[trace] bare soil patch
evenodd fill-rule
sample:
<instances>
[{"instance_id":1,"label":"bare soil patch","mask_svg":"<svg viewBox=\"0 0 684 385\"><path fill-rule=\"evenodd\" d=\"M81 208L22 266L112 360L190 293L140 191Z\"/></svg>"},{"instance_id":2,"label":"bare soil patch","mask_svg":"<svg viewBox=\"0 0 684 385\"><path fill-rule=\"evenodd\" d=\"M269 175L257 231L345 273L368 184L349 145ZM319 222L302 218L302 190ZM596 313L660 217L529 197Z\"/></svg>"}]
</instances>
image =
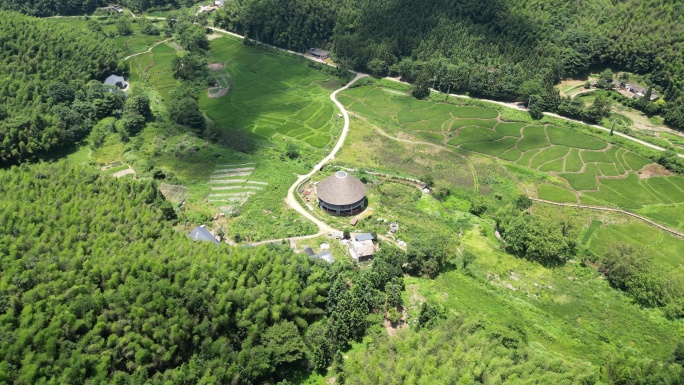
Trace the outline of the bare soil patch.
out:
<instances>
[{"instance_id":1,"label":"bare soil patch","mask_svg":"<svg viewBox=\"0 0 684 385\"><path fill-rule=\"evenodd\" d=\"M664 167L658 164L649 164L642 169L638 174L641 179L647 179L652 177L663 176L670 176L675 174L668 170Z\"/></svg>"},{"instance_id":2,"label":"bare soil patch","mask_svg":"<svg viewBox=\"0 0 684 385\"><path fill-rule=\"evenodd\" d=\"M224 70L225 68L225 64L221 63L209 63L208 66L209 70Z\"/></svg>"}]
</instances>

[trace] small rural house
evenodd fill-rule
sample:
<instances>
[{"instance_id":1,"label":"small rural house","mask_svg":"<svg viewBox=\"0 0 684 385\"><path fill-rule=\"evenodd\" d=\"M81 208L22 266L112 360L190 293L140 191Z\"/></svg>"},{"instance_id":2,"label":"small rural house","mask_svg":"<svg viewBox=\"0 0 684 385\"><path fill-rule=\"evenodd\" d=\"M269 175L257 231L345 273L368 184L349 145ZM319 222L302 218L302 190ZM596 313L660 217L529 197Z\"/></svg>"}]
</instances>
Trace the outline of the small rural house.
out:
<instances>
[{"instance_id":1,"label":"small rural house","mask_svg":"<svg viewBox=\"0 0 684 385\"><path fill-rule=\"evenodd\" d=\"M314 57L319 59L324 60L328 59L330 56L330 52L316 48L311 48L309 51L310 55Z\"/></svg>"},{"instance_id":2,"label":"small rural house","mask_svg":"<svg viewBox=\"0 0 684 385\"><path fill-rule=\"evenodd\" d=\"M626 90L632 93L635 97L639 98L645 96L648 90L649 89L633 84L627 84L625 87ZM652 92L650 97L649 99L650 101L654 101L658 99L660 97L654 92Z\"/></svg>"},{"instance_id":3,"label":"small rural house","mask_svg":"<svg viewBox=\"0 0 684 385\"><path fill-rule=\"evenodd\" d=\"M217 244L221 243L207 230L205 225L201 225L192 230L187 236L194 241L198 241L211 242Z\"/></svg>"},{"instance_id":4,"label":"small rural house","mask_svg":"<svg viewBox=\"0 0 684 385\"><path fill-rule=\"evenodd\" d=\"M372 240L367 240L363 241L354 241L350 250L351 257L358 262L363 262L371 260L375 252L375 246Z\"/></svg>"},{"instance_id":5,"label":"small rural house","mask_svg":"<svg viewBox=\"0 0 684 385\"><path fill-rule=\"evenodd\" d=\"M108 77L107 77L103 83L106 85L117 87L124 91L128 91L129 84L128 86L128 84L122 76L118 76L118 75L113 74Z\"/></svg>"},{"instance_id":6,"label":"small rural house","mask_svg":"<svg viewBox=\"0 0 684 385\"><path fill-rule=\"evenodd\" d=\"M215 0L214 3L215 6L218 7L223 7L224 5L224 0Z\"/></svg>"}]
</instances>

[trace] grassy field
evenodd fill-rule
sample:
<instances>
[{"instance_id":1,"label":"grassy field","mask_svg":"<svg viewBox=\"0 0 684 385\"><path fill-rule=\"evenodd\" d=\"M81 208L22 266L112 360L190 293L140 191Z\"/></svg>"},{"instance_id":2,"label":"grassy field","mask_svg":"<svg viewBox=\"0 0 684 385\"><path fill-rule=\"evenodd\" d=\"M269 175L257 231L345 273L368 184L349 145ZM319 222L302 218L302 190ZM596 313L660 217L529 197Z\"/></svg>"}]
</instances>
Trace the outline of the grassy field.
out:
<instances>
[{"instance_id":1,"label":"grassy field","mask_svg":"<svg viewBox=\"0 0 684 385\"><path fill-rule=\"evenodd\" d=\"M460 151L468 158L476 153L536 170L559 181L553 185L544 184L543 177L533 184L539 197L558 202L577 202L605 206L619 207L636 211L652 219L673 227L684 227L684 215L679 214L684 203L684 197L680 196L682 189L672 185L672 181L684 178L658 176L663 170L638 154L610 143L599 136L588 135L562 122L543 121L535 124L511 121L509 109L497 110L485 107L463 106L467 102L459 99L418 101L400 93L386 91L391 82L377 81L345 92L340 100L351 110L396 136L430 141L438 145ZM640 177L647 166L657 172L646 181Z\"/></svg>"},{"instance_id":2,"label":"grassy field","mask_svg":"<svg viewBox=\"0 0 684 385\"><path fill-rule=\"evenodd\" d=\"M82 148L71 156L74 161L107 164L116 161L131 165L139 178L157 177L166 186L165 191L183 192L174 197L185 224L205 223L215 230L222 228L227 237L251 241L289 237L314 233L316 227L292 210L288 209L284 201L288 188L296 179L296 175L306 173L331 145L341 126L341 121L335 116L338 112L328 97L332 89L340 88L340 81L308 67L305 60L261 48L248 47L231 38L212 39L208 62L220 64L212 67L212 75L229 91L225 96L210 99L205 92L200 97L200 106L209 120L215 122L213 130L225 133L225 138L208 140L216 135L197 134L164 123L169 94L177 85L171 71L171 64L179 49L176 44L160 44L148 53L130 59L132 87L146 91L152 100L152 107L159 122L151 122L141 133L127 141L122 141L117 133L109 134L99 149ZM293 142L300 155L295 160L284 156L286 142ZM211 221L217 213L227 214L216 221ZM138 35L133 35L131 39L144 39Z\"/></svg>"},{"instance_id":3,"label":"grassy field","mask_svg":"<svg viewBox=\"0 0 684 385\"><path fill-rule=\"evenodd\" d=\"M330 88L336 88L340 85L330 84L333 79L319 72L309 69L301 59L291 57L272 51L247 46L234 39L226 37L211 41L210 62L224 63L235 87L224 97L212 99L203 94L200 98L200 106L209 118L218 123L227 130L239 130L249 132L260 139L270 139L286 136L318 149L322 149L332 144L332 139L340 129L341 123L335 116L336 112L333 104L328 98Z\"/></svg>"}]
</instances>

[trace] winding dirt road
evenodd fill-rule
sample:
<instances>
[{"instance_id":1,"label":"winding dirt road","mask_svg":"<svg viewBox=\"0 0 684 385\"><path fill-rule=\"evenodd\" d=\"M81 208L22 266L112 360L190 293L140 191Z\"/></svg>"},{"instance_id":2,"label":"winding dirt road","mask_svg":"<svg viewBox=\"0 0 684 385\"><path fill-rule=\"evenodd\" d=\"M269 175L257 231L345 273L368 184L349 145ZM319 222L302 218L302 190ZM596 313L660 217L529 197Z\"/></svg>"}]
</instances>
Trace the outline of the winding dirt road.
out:
<instances>
[{"instance_id":1,"label":"winding dirt road","mask_svg":"<svg viewBox=\"0 0 684 385\"><path fill-rule=\"evenodd\" d=\"M325 158L315 165L312 171L305 175L301 175L288 191L286 202L291 208L295 210L318 226L319 230L318 235L329 234L337 231L327 224L313 216L309 211L301 206L295 195L295 191L298 186L317 172L327 163L332 160L342 147L349 130L349 118L348 113L342 104L338 101L336 97L338 93L346 89L360 78L368 75L357 73L355 78L346 85L336 90L330 95L330 99L335 103L342 113L344 121L343 129L335 146Z\"/></svg>"},{"instance_id":2,"label":"winding dirt road","mask_svg":"<svg viewBox=\"0 0 684 385\"><path fill-rule=\"evenodd\" d=\"M344 86L336 90L329 97L340 110L344 119L343 129L335 146L327 156L314 166L313 170L305 175L300 175L293 185L289 189L285 201L288 206L315 224L319 230L316 234L287 238L289 240L308 239L323 235L327 235L339 231L317 218L296 199L295 192L298 186L317 172L327 163L331 161L343 146L349 130L349 116L347 111L336 97L338 93L347 89L356 81L370 75L363 73L351 71L356 75L354 79ZM679 237L684 237L683 234L640 216L627 211L603 207L580 205L565 204L532 198L533 200L549 204L596 210L617 212L634 217ZM493 103L509 108L524 109L515 104L485 99L475 98L466 95L454 94L448 94L457 98L478 100ZM659 151L666 151L661 147L619 132L613 134ZM601 126L589 124L552 113L544 112L545 115L589 126L610 133L610 129ZM283 51L306 58L313 61L328 65L334 65L301 53L278 48ZM238 38L244 38L244 36L222 29L214 27L208 27L209 29ZM171 39L167 39L157 43L146 51L127 56L124 60L128 60L132 57L149 52L158 45ZM251 243L255 245L280 242L287 239L275 239ZM405 84L409 84L398 79L389 77L385 79ZM166 19L159 17L145 17L160 20ZM682 153L677 156L684 158ZM435 89L431 91L441 93Z\"/></svg>"},{"instance_id":3,"label":"winding dirt road","mask_svg":"<svg viewBox=\"0 0 684 385\"><path fill-rule=\"evenodd\" d=\"M151 46L148 50L130 55L124 58L123 60L126 61L133 57L151 52L154 48L163 43L165 43L173 39L174 38L169 38L162 41L158 42Z\"/></svg>"}]
</instances>

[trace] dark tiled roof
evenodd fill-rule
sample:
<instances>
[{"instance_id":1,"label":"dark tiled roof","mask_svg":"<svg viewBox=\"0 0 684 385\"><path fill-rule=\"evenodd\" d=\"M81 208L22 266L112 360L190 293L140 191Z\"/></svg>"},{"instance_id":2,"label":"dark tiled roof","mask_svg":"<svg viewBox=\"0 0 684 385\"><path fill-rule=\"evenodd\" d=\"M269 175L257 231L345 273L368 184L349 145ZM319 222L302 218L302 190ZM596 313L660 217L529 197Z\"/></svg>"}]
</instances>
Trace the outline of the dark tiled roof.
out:
<instances>
[{"instance_id":1,"label":"dark tiled roof","mask_svg":"<svg viewBox=\"0 0 684 385\"><path fill-rule=\"evenodd\" d=\"M318 198L323 201L329 204L342 206L343 205L350 205L359 202L365 197L366 189L365 185L356 178L343 171L339 171L318 184L317 189Z\"/></svg>"},{"instance_id":2,"label":"dark tiled roof","mask_svg":"<svg viewBox=\"0 0 684 385\"><path fill-rule=\"evenodd\" d=\"M322 253L316 254L311 256L311 258L318 258L323 260L329 263L334 263L334 258L331 252L327 251Z\"/></svg>"},{"instance_id":3,"label":"dark tiled roof","mask_svg":"<svg viewBox=\"0 0 684 385\"><path fill-rule=\"evenodd\" d=\"M372 234L368 233L361 233L355 235L355 239L358 241L362 241L373 240L373 238Z\"/></svg>"},{"instance_id":4,"label":"dark tiled roof","mask_svg":"<svg viewBox=\"0 0 684 385\"><path fill-rule=\"evenodd\" d=\"M204 227L198 226L188 234L189 239L190 237L194 241L208 241L217 244L221 243Z\"/></svg>"},{"instance_id":5,"label":"dark tiled roof","mask_svg":"<svg viewBox=\"0 0 684 385\"><path fill-rule=\"evenodd\" d=\"M308 247L304 249L304 251L307 255L312 256L316 253L309 247Z\"/></svg>"}]
</instances>

